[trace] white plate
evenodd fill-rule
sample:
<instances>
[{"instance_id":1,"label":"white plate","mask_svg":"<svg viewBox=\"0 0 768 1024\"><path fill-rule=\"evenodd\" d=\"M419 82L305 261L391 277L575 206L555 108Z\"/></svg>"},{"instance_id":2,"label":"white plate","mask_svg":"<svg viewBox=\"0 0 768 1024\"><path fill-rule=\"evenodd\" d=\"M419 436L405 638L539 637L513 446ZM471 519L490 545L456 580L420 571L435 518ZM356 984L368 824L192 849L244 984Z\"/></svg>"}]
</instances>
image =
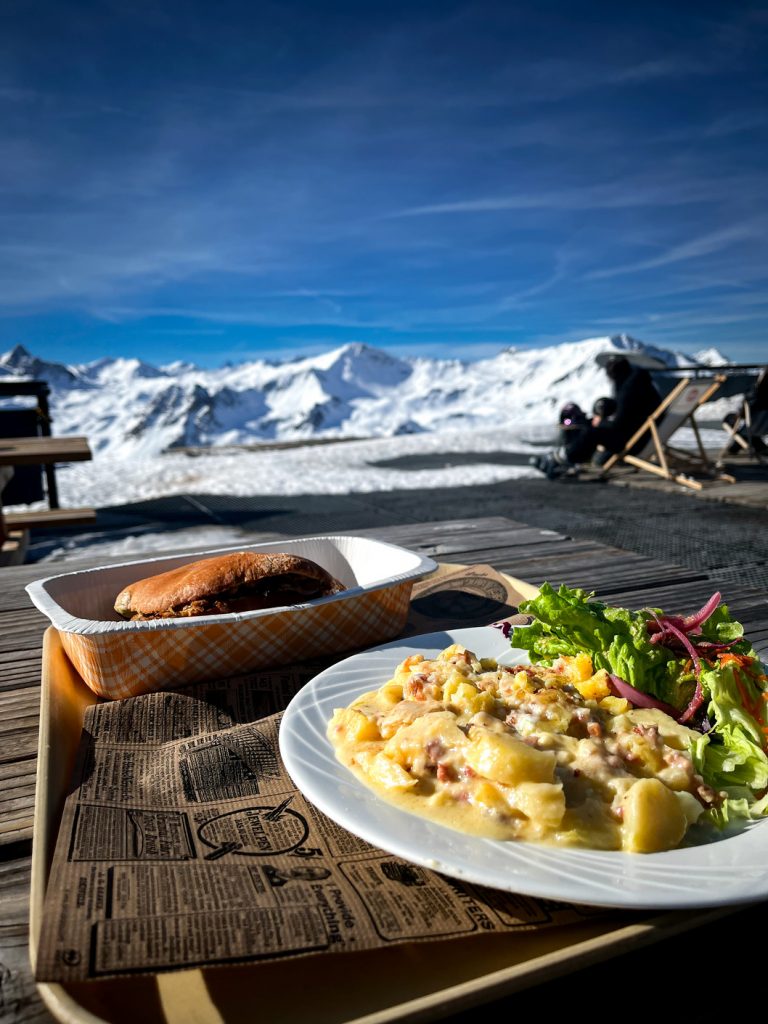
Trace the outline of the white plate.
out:
<instances>
[{"instance_id":1,"label":"white plate","mask_svg":"<svg viewBox=\"0 0 768 1024\"><path fill-rule=\"evenodd\" d=\"M280 731L280 748L284 763L298 789L327 816L357 836L394 855L455 878L521 894L601 906L644 909L709 907L750 902L768 898L768 820L708 844L654 854L631 854L580 849L563 849L521 841L497 841L464 834L411 814L382 801L337 760L325 732L333 711L387 681L401 660L416 652L433 656L452 643L461 643L481 657L493 657L508 665L528 661L527 652L513 651L500 632L487 626L429 634L389 643L343 660L311 680L291 702L284 715Z\"/></svg>"}]
</instances>

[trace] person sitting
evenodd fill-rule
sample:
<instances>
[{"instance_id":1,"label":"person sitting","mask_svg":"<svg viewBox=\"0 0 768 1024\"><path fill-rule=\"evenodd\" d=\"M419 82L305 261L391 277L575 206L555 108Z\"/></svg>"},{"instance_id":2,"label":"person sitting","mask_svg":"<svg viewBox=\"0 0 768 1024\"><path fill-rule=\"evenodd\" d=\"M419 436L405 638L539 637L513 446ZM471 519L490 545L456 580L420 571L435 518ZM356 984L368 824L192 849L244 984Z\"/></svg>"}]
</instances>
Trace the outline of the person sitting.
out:
<instances>
[{"instance_id":1,"label":"person sitting","mask_svg":"<svg viewBox=\"0 0 768 1024\"><path fill-rule=\"evenodd\" d=\"M603 462L612 454L623 450L627 442L660 404L661 397L646 369L634 366L623 356L614 354L609 357L605 365L605 370L613 386L613 397L599 399L595 404L591 423L565 436L561 435L562 447L545 457L533 457L529 463L552 479L567 473L573 474L579 465L591 461L598 449L602 449L596 461Z\"/></svg>"},{"instance_id":2,"label":"person sitting","mask_svg":"<svg viewBox=\"0 0 768 1024\"><path fill-rule=\"evenodd\" d=\"M576 437L589 427L591 419L577 403L569 402L559 412L560 436L561 444L565 445L574 441Z\"/></svg>"},{"instance_id":3,"label":"person sitting","mask_svg":"<svg viewBox=\"0 0 768 1024\"><path fill-rule=\"evenodd\" d=\"M722 421L725 428L734 428L738 424L733 442L728 449L729 454L739 453L740 447L762 461L768 454L768 445L763 439L763 434L768 434L768 367L765 367L758 376L754 386L745 397L745 409L747 414L739 424L743 416L734 412L727 414Z\"/></svg>"},{"instance_id":4,"label":"person sitting","mask_svg":"<svg viewBox=\"0 0 768 1024\"><path fill-rule=\"evenodd\" d=\"M569 402L560 409L559 416L559 437L560 445L559 449L544 456L533 456L529 461L531 465L540 470L551 478L561 474L565 469L565 457L561 458L557 455L577 443L590 427L592 420L577 403Z\"/></svg>"},{"instance_id":5,"label":"person sitting","mask_svg":"<svg viewBox=\"0 0 768 1024\"><path fill-rule=\"evenodd\" d=\"M615 414L617 409L617 404L614 398L608 397L601 397L596 400L592 408L592 417L591 422L593 426L599 425L602 421L607 419Z\"/></svg>"}]
</instances>

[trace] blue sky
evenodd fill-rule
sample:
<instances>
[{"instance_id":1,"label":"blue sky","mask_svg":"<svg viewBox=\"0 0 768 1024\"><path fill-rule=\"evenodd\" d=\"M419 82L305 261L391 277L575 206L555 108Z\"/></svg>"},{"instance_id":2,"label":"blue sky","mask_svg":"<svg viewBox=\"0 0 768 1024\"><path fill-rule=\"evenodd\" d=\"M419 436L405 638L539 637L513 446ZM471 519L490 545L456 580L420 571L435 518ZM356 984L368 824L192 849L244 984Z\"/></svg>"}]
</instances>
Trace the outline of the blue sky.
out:
<instances>
[{"instance_id":1,"label":"blue sky","mask_svg":"<svg viewBox=\"0 0 768 1024\"><path fill-rule=\"evenodd\" d=\"M0 11L0 225L0 350L21 342L38 355L74 362L130 353L158 364L182 357L206 364L320 351L354 339L397 353L478 357L511 345L542 345L625 331L645 341L690 352L713 344L738 361L768 362L768 10L763 3L461 3L284 3L5 0Z\"/></svg>"}]
</instances>

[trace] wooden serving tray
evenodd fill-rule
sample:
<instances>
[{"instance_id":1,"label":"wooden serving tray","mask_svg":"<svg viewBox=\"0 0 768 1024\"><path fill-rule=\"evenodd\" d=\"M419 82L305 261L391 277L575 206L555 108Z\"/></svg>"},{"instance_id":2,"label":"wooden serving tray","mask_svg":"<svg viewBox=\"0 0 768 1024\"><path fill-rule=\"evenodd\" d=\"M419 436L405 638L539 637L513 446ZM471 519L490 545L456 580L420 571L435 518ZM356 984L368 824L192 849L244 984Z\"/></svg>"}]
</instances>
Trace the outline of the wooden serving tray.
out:
<instances>
[{"instance_id":1,"label":"wooden serving tray","mask_svg":"<svg viewBox=\"0 0 768 1024\"><path fill-rule=\"evenodd\" d=\"M391 1021L432 1020L486 1002L707 923L730 912L728 907L705 911L643 914L616 911L575 925L509 934L481 935L447 941L408 944L364 952L311 956L249 965L205 968L65 985L43 983L37 987L47 1007L62 1022L123 1022L198 1024L261 1020L282 1024L312 1020L313 1024L380 1024ZM34 968L47 880L64 803L79 744L84 710L98 699L84 683L64 653L57 631L50 626L44 637L40 731L31 888L30 949Z\"/></svg>"}]
</instances>

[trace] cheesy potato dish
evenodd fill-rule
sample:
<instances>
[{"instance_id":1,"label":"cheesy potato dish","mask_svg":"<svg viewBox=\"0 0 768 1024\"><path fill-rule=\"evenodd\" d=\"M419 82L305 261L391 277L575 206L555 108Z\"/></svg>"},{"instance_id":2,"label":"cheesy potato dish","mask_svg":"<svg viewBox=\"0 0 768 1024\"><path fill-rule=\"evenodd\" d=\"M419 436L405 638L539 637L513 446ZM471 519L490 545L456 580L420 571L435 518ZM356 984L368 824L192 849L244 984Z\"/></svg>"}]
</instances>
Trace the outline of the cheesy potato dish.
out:
<instances>
[{"instance_id":1,"label":"cheesy potato dish","mask_svg":"<svg viewBox=\"0 0 768 1024\"><path fill-rule=\"evenodd\" d=\"M563 845L638 852L664 851L679 846L690 826L718 796L696 773L688 750L693 732L656 709L634 709L627 700L612 695L605 670L594 672L589 654L559 658L551 667L539 665L502 666L453 644L432 660L416 654L402 661L391 680L334 713L327 732L338 759L379 795L405 809L463 831L499 839L525 839Z\"/></svg>"}]
</instances>

